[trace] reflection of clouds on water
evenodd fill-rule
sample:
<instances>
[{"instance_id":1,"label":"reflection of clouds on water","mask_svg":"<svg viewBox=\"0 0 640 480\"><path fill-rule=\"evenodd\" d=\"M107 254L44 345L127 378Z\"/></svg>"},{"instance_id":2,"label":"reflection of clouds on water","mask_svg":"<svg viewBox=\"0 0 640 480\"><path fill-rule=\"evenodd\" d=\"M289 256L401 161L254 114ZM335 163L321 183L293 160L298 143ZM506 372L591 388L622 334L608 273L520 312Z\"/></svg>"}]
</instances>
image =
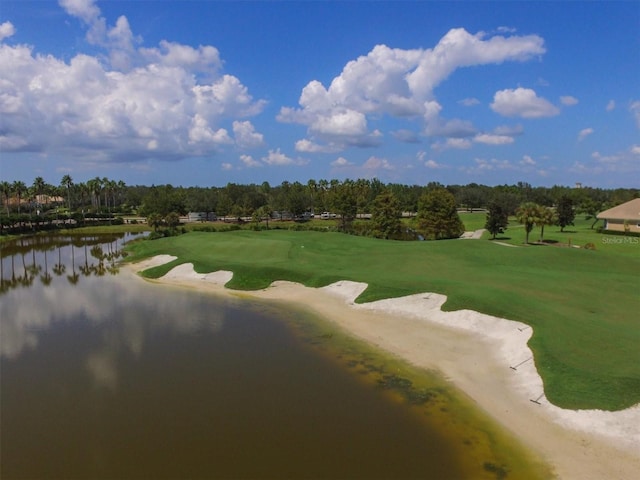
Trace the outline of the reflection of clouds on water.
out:
<instances>
[{"instance_id":1,"label":"reflection of clouds on water","mask_svg":"<svg viewBox=\"0 0 640 480\"><path fill-rule=\"evenodd\" d=\"M117 359L107 351L99 351L88 356L86 363L86 367L92 376L96 386L106 388L113 391L116 390L118 378L116 362Z\"/></svg>"},{"instance_id":2,"label":"reflection of clouds on water","mask_svg":"<svg viewBox=\"0 0 640 480\"><path fill-rule=\"evenodd\" d=\"M146 340L152 331L172 332L178 335L191 334L201 332L215 332L222 327L225 308L214 308L211 298L147 284L135 278L129 273L123 273L117 276L87 277L79 285L71 285L64 277L56 279L47 287L35 281L31 287L12 290L3 295L0 304L0 357L8 359L16 359L23 353L37 348L39 338L57 325L79 323L100 329L102 337L100 345L86 357L85 366L97 386L113 390L117 387L119 358L125 355L141 356Z\"/></svg>"}]
</instances>

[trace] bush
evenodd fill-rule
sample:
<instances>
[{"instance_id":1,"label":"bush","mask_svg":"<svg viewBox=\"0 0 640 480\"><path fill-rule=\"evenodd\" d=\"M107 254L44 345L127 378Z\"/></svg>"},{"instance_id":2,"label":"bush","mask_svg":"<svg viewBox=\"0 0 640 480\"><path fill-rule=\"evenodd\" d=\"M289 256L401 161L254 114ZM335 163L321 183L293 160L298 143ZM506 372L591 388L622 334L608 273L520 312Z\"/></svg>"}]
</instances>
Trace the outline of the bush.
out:
<instances>
[{"instance_id":1,"label":"bush","mask_svg":"<svg viewBox=\"0 0 640 480\"><path fill-rule=\"evenodd\" d=\"M216 232L218 231L214 226L210 225L204 225L202 226L197 226L193 228L193 231L200 232Z\"/></svg>"},{"instance_id":2,"label":"bush","mask_svg":"<svg viewBox=\"0 0 640 480\"><path fill-rule=\"evenodd\" d=\"M594 243L588 242L590 243L585 244L583 248L589 250L596 250L596 247Z\"/></svg>"}]
</instances>

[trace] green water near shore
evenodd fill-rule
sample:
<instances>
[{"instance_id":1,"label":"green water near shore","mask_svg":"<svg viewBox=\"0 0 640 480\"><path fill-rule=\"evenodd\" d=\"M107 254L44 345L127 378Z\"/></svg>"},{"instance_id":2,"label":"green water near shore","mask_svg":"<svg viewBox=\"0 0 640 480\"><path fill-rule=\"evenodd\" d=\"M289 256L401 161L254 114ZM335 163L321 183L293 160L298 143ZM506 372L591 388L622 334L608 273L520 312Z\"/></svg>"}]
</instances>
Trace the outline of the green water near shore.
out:
<instances>
[{"instance_id":1,"label":"green water near shore","mask_svg":"<svg viewBox=\"0 0 640 480\"><path fill-rule=\"evenodd\" d=\"M437 371L430 371L416 367L398 357L373 346L349 334L335 324L280 302L281 316L300 338L340 368L345 369L359 382L382 393L386 398L411 412L415 421L430 429L435 429L449 445L464 478L475 479L500 479L507 478L527 480L555 478L551 467L531 453L522 443L503 427L481 412L466 395L458 390Z\"/></svg>"}]
</instances>

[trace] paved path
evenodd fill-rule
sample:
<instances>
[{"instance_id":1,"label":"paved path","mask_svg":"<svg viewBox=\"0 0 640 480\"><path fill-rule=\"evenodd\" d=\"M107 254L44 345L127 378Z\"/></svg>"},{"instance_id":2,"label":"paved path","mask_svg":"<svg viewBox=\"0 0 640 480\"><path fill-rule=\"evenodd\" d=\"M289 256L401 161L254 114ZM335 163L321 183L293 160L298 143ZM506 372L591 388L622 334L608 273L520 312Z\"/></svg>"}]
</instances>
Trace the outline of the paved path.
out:
<instances>
[{"instance_id":1,"label":"paved path","mask_svg":"<svg viewBox=\"0 0 640 480\"><path fill-rule=\"evenodd\" d=\"M460 237L460 239L480 239L485 231L487 231L484 229L478 229L480 230L472 231L467 231L463 233Z\"/></svg>"},{"instance_id":2,"label":"paved path","mask_svg":"<svg viewBox=\"0 0 640 480\"><path fill-rule=\"evenodd\" d=\"M509 247L519 247L516 245L510 244L503 242L496 241L492 241L492 243L493 243L504 246Z\"/></svg>"}]
</instances>

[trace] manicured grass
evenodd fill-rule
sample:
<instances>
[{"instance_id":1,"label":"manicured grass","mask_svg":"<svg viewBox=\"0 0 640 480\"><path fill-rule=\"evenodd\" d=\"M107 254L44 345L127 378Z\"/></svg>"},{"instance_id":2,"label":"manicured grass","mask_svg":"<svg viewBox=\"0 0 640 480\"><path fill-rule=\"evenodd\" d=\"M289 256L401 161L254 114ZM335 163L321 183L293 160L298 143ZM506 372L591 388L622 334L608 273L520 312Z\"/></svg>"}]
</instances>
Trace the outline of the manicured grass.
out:
<instances>
[{"instance_id":1,"label":"manicured grass","mask_svg":"<svg viewBox=\"0 0 640 480\"><path fill-rule=\"evenodd\" d=\"M559 226L545 226L543 241L551 246L574 246L583 247L589 243L593 244L596 251L603 251L623 256L638 258L640 254L640 237L617 235L605 232L599 233L597 229L603 224L599 221L592 230L593 220L586 220L582 214L574 220L575 225L566 227L562 233ZM508 228L503 235L498 235L496 240L523 247L525 240L525 230L514 218L510 218ZM534 227L529 237L529 242L538 242L540 238L540 227Z\"/></svg>"},{"instance_id":2,"label":"manicured grass","mask_svg":"<svg viewBox=\"0 0 640 480\"><path fill-rule=\"evenodd\" d=\"M564 408L622 409L640 402L640 325L637 314L640 308L637 277L640 266L640 245L626 247L636 252L635 256L612 249L590 250L541 246L506 247L487 240L456 240L432 242L402 242L378 240L334 233L275 231L238 231L223 233L195 232L180 236L131 244L131 261L159 254L171 254L179 258L171 264L146 271L148 277L159 277L177 264L191 262L202 273L221 269L234 271L234 278L227 286L238 289L266 288L274 280L291 280L313 287L320 287L342 279L366 282L370 286L357 301L363 302L427 291L445 294L449 297L444 309L451 310L465 308L524 322L535 328L530 346L534 352L536 364L544 380L547 399Z\"/></svg>"},{"instance_id":3,"label":"manicured grass","mask_svg":"<svg viewBox=\"0 0 640 480\"><path fill-rule=\"evenodd\" d=\"M459 212L459 216L465 227L465 231L474 231L485 228L486 220L486 213L482 212L475 212L471 213L465 212Z\"/></svg>"}]
</instances>

